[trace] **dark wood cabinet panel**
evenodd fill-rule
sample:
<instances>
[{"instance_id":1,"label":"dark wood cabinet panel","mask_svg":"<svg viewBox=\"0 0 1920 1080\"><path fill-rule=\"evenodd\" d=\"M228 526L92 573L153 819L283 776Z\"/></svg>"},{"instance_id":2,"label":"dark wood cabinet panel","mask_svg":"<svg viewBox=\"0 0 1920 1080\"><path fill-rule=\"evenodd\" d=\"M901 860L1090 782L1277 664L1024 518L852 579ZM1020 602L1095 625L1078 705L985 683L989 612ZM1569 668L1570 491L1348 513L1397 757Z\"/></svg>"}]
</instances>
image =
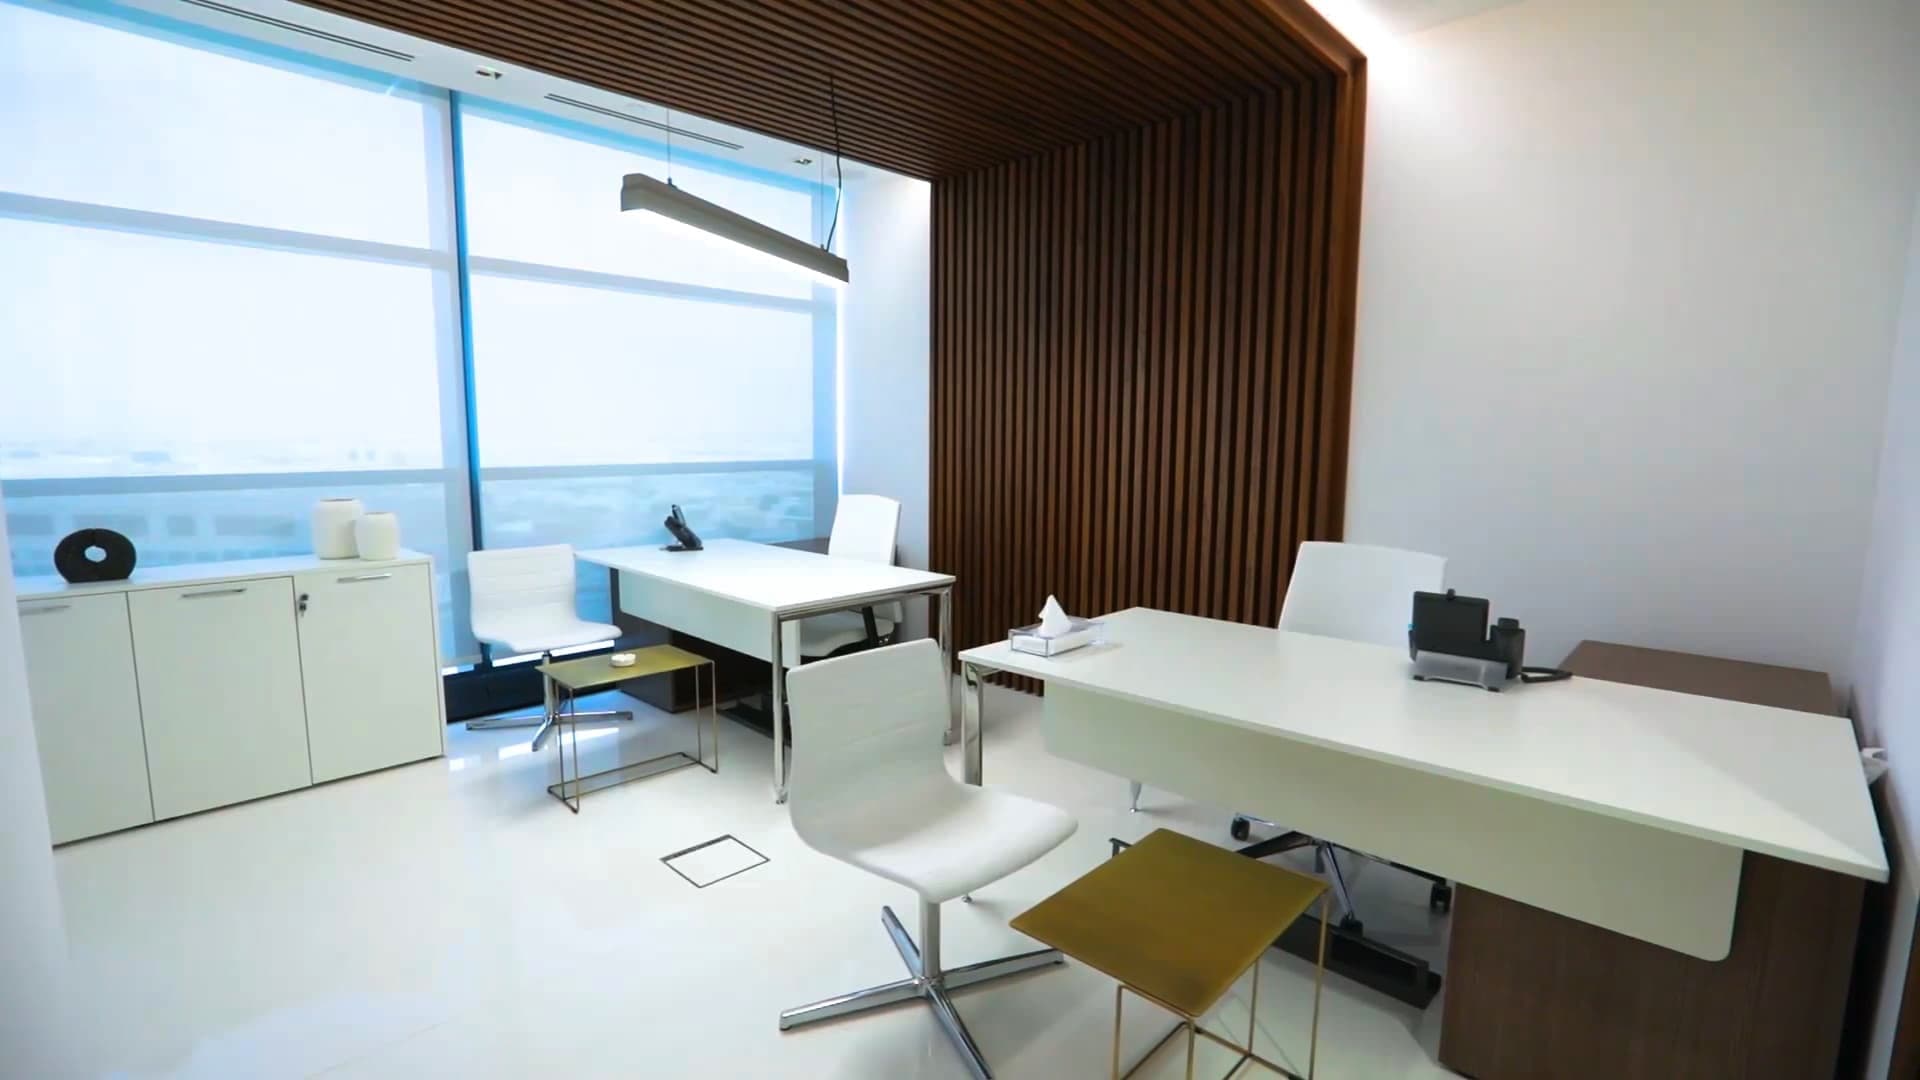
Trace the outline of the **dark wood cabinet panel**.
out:
<instances>
[{"instance_id":1,"label":"dark wood cabinet panel","mask_svg":"<svg viewBox=\"0 0 1920 1080\"><path fill-rule=\"evenodd\" d=\"M1708 962L1466 886L1457 886L1450 939L1440 1053L1442 1064L1476 1080L1690 1080L1707 1077L1798 1080L1835 1075L1865 891L1861 879L1749 852L1744 861L1731 951L1725 961ZM1833 713L1834 699L1827 676L1815 672L1586 641L1562 665L1589 677L1812 712Z\"/></svg>"}]
</instances>

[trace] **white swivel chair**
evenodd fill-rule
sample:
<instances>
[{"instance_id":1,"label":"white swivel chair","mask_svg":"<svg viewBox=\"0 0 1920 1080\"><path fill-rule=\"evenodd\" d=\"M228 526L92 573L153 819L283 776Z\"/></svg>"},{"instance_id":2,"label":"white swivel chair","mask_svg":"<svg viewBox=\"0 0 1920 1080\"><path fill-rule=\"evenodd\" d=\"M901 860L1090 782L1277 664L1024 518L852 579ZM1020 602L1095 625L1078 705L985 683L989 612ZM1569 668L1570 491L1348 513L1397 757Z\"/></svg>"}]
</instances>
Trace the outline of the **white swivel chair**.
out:
<instances>
[{"instance_id":1,"label":"white swivel chair","mask_svg":"<svg viewBox=\"0 0 1920 1080\"><path fill-rule=\"evenodd\" d=\"M480 642L517 654L537 653L549 658L553 650L617 638L621 630L617 626L580 619L575 606L576 570L572 546L561 544L508 549L475 550L468 557L472 631ZM550 685L542 679L546 700L541 715L497 717L469 721L468 730L539 726L533 741L534 749L543 749L556 724ZM631 711L577 712L577 719L632 720Z\"/></svg>"},{"instance_id":2,"label":"white swivel chair","mask_svg":"<svg viewBox=\"0 0 1920 1080\"><path fill-rule=\"evenodd\" d=\"M1444 591L1445 557L1386 547L1309 540L1300 544L1277 628L1284 630L1406 649L1414 591ZM1360 925L1345 884L1334 845L1322 840L1291 833L1254 847L1271 846L1274 851L1312 844L1318 866L1329 875L1343 910L1342 926L1357 930ZM1245 815L1235 816L1230 830L1235 839L1249 839L1251 823L1275 824ZM1439 908L1451 902L1443 880L1411 868L1405 868L1434 882L1433 905Z\"/></svg>"},{"instance_id":3,"label":"white swivel chair","mask_svg":"<svg viewBox=\"0 0 1920 1080\"><path fill-rule=\"evenodd\" d=\"M840 496L828 542L827 555L890 564L894 564L901 505L898 501L879 495L853 494ZM890 642L895 628L902 619L898 602L858 610L805 618L800 625L801 657L823 659L851 646L871 647Z\"/></svg>"},{"instance_id":4,"label":"white swivel chair","mask_svg":"<svg viewBox=\"0 0 1920 1080\"><path fill-rule=\"evenodd\" d=\"M1078 827L1072 817L1054 806L959 782L946 769L941 741L950 715L949 683L937 642L918 640L796 667L788 676L788 702L806 738L796 740L788 803L795 831L806 844L824 854L916 891L920 900L918 945L887 906L881 920L908 971L907 978L781 1012L781 1030L910 1001L925 1002L976 1078L987 1080L992 1074L947 995L953 990L1063 961L1057 950L1045 949L951 969L941 967L940 904L1010 875L1064 842Z\"/></svg>"}]
</instances>

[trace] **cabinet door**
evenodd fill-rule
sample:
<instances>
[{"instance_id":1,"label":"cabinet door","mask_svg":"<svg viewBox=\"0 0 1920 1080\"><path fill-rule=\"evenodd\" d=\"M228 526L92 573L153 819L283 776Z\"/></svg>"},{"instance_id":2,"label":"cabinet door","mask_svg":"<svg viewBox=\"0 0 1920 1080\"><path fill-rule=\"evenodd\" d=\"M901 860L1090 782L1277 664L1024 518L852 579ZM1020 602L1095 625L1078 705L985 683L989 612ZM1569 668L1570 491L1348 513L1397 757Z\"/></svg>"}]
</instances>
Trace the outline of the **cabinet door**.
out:
<instances>
[{"instance_id":1,"label":"cabinet door","mask_svg":"<svg viewBox=\"0 0 1920 1080\"><path fill-rule=\"evenodd\" d=\"M30 695L53 842L62 843L154 821L125 593L112 593L42 601L26 601L19 604Z\"/></svg>"},{"instance_id":2,"label":"cabinet door","mask_svg":"<svg viewBox=\"0 0 1920 1080\"><path fill-rule=\"evenodd\" d=\"M292 578L282 577L135 591L128 594L155 815L163 819L310 785Z\"/></svg>"},{"instance_id":3,"label":"cabinet door","mask_svg":"<svg viewBox=\"0 0 1920 1080\"><path fill-rule=\"evenodd\" d=\"M430 568L421 564L388 568L309 572L296 576L295 585L303 604L299 632L313 778L316 783L440 755L443 729Z\"/></svg>"}]
</instances>

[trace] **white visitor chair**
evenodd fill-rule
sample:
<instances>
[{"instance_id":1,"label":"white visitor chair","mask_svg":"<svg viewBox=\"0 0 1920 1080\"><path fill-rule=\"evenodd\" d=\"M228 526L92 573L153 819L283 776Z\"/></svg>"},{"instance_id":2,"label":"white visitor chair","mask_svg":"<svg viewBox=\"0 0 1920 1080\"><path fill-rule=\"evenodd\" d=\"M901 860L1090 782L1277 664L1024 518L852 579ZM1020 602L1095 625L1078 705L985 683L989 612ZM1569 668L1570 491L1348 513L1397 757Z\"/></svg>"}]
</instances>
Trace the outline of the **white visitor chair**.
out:
<instances>
[{"instance_id":1,"label":"white visitor chair","mask_svg":"<svg viewBox=\"0 0 1920 1080\"><path fill-rule=\"evenodd\" d=\"M1444 592L1445 557L1393 548L1334 542L1310 541L1300 544L1278 624L1278 629L1406 649L1414 591ZM1312 844L1317 869L1329 876L1342 909L1341 926L1358 931L1361 925L1348 893L1334 844L1322 840L1289 834L1255 846L1254 850L1270 843L1274 851ZM1451 893L1443 880L1415 869L1403 867L1432 881L1431 906L1444 910L1450 905ZM1274 823L1246 815L1235 816L1230 833L1241 841L1249 838L1253 822L1273 827Z\"/></svg>"},{"instance_id":2,"label":"white visitor chair","mask_svg":"<svg viewBox=\"0 0 1920 1080\"><path fill-rule=\"evenodd\" d=\"M879 495L851 494L840 496L828 542L827 555L894 564L901 506L898 501ZM803 620L800 625L801 657L823 659L852 646L871 647L891 642L894 630L903 617L896 601L858 611L832 613Z\"/></svg>"},{"instance_id":3,"label":"white visitor chair","mask_svg":"<svg viewBox=\"0 0 1920 1080\"><path fill-rule=\"evenodd\" d=\"M477 640L516 655L537 653L550 660L553 650L618 638L619 627L579 618L575 604L576 570L572 546L560 544L521 548L477 550L468 555L472 631ZM533 743L535 750L543 749L556 725L551 684L542 679L545 704L541 715L495 717L469 721L468 730L538 726ZM632 720L631 711L577 712L578 719Z\"/></svg>"},{"instance_id":4,"label":"white visitor chair","mask_svg":"<svg viewBox=\"0 0 1920 1080\"><path fill-rule=\"evenodd\" d=\"M796 740L788 802L795 831L805 843L819 852L916 891L919 898L919 942L906 932L889 906L880 917L907 970L907 978L782 1012L781 1030L911 1001L926 1003L976 1079L993 1075L948 997L950 991L1063 961L1057 950L1045 949L950 969L941 967L940 905L1022 869L1066 840L1078 827L1072 817L1051 805L957 781L946 769L941 742L951 714L948 682L937 642L922 640L852 654L793 669L788 678L788 702L805 738Z\"/></svg>"}]
</instances>

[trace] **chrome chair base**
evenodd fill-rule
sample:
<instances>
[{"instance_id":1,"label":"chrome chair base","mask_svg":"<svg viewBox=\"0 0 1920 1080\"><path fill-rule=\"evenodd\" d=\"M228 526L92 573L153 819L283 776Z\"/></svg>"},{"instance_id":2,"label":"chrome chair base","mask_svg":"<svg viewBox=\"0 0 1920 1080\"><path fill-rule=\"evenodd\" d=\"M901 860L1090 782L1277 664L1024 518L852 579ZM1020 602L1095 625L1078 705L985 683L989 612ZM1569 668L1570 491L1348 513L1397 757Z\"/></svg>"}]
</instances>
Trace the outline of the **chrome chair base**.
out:
<instances>
[{"instance_id":1,"label":"chrome chair base","mask_svg":"<svg viewBox=\"0 0 1920 1080\"><path fill-rule=\"evenodd\" d=\"M941 970L939 958L939 905L921 903L921 944L916 946L889 906L882 909L882 922L909 973L908 978L833 997L781 1012L778 1025L782 1031L913 1001L926 1003L976 1080L991 1080L993 1074L949 998L950 991L1065 962L1057 949L1043 949L950 969Z\"/></svg>"},{"instance_id":2,"label":"chrome chair base","mask_svg":"<svg viewBox=\"0 0 1920 1080\"><path fill-rule=\"evenodd\" d=\"M632 721L635 715L630 711L621 710L617 711L599 711L572 713L566 714L565 721L570 724L591 720ZM556 714L545 719L532 739L532 749L537 752L543 750L558 728L561 717Z\"/></svg>"},{"instance_id":3,"label":"chrome chair base","mask_svg":"<svg viewBox=\"0 0 1920 1080\"><path fill-rule=\"evenodd\" d=\"M532 714L524 716L510 716L490 717L467 721L465 726L468 731L541 726L547 719L544 714Z\"/></svg>"}]
</instances>

